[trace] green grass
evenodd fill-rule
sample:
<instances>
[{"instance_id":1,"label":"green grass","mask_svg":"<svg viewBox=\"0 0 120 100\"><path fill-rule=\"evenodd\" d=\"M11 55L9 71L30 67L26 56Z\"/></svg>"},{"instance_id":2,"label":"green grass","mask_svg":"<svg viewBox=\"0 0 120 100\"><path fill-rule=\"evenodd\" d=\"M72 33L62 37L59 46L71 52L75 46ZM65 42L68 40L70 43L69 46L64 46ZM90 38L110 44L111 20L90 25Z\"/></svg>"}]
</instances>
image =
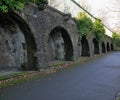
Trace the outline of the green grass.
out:
<instances>
[{"instance_id":1,"label":"green grass","mask_svg":"<svg viewBox=\"0 0 120 100\"><path fill-rule=\"evenodd\" d=\"M32 79L41 78L47 75L43 74L45 73L37 72L39 73L35 72L37 73L35 74L28 72L22 72L24 73L15 74L8 76L6 76L0 77L0 81L6 80L12 78L13 78L13 80L6 82L5 83L0 85L0 88L4 88L10 86L20 83L32 80ZM32 76L32 74L33 74L33 75Z\"/></svg>"},{"instance_id":2,"label":"green grass","mask_svg":"<svg viewBox=\"0 0 120 100\"><path fill-rule=\"evenodd\" d=\"M0 81L4 80L15 77L20 76L22 76L28 74L27 72L22 72L20 73L12 74L10 75L0 76Z\"/></svg>"},{"instance_id":3,"label":"green grass","mask_svg":"<svg viewBox=\"0 0 120 100\"><path fill-rule=\"evenodd\" d=\"M60 62L56 63L49 66L56 67L57 67L61 65L65 64L65 62Z\"/></svg>"}]
</instances>

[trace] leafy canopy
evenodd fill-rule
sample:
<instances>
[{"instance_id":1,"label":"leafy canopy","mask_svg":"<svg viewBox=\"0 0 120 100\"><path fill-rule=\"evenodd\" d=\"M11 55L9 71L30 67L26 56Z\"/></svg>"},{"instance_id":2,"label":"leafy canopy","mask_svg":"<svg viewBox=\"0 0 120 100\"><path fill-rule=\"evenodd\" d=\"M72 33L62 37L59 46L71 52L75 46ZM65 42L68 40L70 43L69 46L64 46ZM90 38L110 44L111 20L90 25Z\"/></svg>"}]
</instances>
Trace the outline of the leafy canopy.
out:
<instances>
[{"instance_id":1,"label":"leafy canopy","mask_svg":"<svg viewBox=\"0 0 120 100\"><path fill-rule=\"evenodd\" d=\"M116 34L118 33L114 33L112 34L113 42L116 46L120 46L120 35Z\"/></svg>"},{"instance_id":2,"label":"leafy canopy","mask_svg":"<svg viewBox=\"0 0 120 100\"><path fill-rule=\"evenodd\" d=\"M7 13L9 9L10 10L22 10L24 6L27 2L32 2L38 4L43 3L47 3L47 0L0 0L0 11L5 12L3 13Z\"/></svg>"},{"instance_id":3,"label":"leafy canopy","mask_svg":"<svg viewBox=\"0 0 120 100\"><path fill-rule=\"evenodd\" d=\"M90 34L88 33L92 32L93 28L93 23L91 19L87 17L87 16L84 12L80 12L79 14L78 12L78 15L76 19L76 22L78 27L78 31L80 35L80 39L81 38L85 35Z\"/></svg>"},{"instance_id":4,"label":"leafy canopy","mask_svg":"<svg viewBox=\"0 0 120 100\"><path fill-rule=\"evenodd\" d=\"M103 38L105 34L105 30L103 25L99 19L95 20L95 21L93 25L93 31L97 38L99 42L102 42Z\"/></svg>"}]
</instances>

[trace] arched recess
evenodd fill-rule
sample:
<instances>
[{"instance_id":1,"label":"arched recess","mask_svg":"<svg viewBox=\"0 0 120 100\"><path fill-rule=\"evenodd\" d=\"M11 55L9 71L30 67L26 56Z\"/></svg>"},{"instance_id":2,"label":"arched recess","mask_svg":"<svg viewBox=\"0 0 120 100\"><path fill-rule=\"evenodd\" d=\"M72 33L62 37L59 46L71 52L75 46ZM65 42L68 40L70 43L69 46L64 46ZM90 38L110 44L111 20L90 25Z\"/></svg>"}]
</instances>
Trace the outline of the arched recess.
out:
<instances>
[{"instance_id":1,"label":"arched recess","mask_svg":"<svg viewBox=\"0 0 120 100\"><path fill-rule=\"evenodd\" d=\"M82 51L81 42L81 38L79 36L78 41L78 57L81 57L81 49Z\"/></svg>"},{"instance_id":2,"label":"arched recess","mask_svg":"<svg viewBox=\"0 0 120 100\"><path fill-rule=\"evenodd\" d=\"M86 38L86 36L83 36L81 40L82 47L81 56L90 56L90 51L89 44Z\"/></svg>"},{"instance_id":3,"label":"arched recess","mask_svg":"<svg viewBox=\"0 0 120 100\"><path fill-rule=\"evenodd\" d=\"M99 54L100 53L99 50L99 43L97 39L95 38L93 39L94 49L94 54Z\"/></svg>"},{"instance_id":4,"label":"arched recess","mask_svg":"<svg viewBox=\"0 0 120 100\"><path fill-rule=\"evenodd\" d=\"M102 45L102 53L105 53L106 52L105 47L105 43L103 41L101 47Z\"/></svg>"},{"instance_id":5,"label":"arched recess","mask_svg":"<svg viewBox=\"0 0 120 100\"><path fill-rule=\"evenodd\" d=\"M107 50L109 53L110 50L110 46L108 42L107 44Z\"/></svg>"},{"instance_id":6,"label":"arched recess","mask_svg":"<svg viewBox=\"0 0 120 100\"><path fill-rule=\"evenodd\" d=\"M113 44L111 44L111 49L113 52L114 49Z\"/></svg>"},{"instance_id":7,"label":"arched recess","mask_svg":"<svg viewBox=\"0 0 120 100\"><path fill-rule=\"evenodd\" d=\"M25 46L27 51L27 63L21 65L21 69L26 70L30 70L37 69L37 66L36 66L38 62L36 61L38 60L36 56L37 48L35 40L32 32L31 31L31 30L26 22L18 15L16 13L10 12L8 16L12 19L10 20L13 21L18 24L18 25L24 36L26 42Z\"/></svg>"},{"instance_id":8,"label":"arched recess","mask_svg":"<svg viewBox=\"0 0 120 100\"><path fill-rule=\"evenodd\" d=\"M67 31L63 28L59 26L58 26L53 29L51 31L49 35L48 44L48 51L49 59L50 61L59 60L73 60L73 47L71 39Z\"/></svg>"}]
</instances>

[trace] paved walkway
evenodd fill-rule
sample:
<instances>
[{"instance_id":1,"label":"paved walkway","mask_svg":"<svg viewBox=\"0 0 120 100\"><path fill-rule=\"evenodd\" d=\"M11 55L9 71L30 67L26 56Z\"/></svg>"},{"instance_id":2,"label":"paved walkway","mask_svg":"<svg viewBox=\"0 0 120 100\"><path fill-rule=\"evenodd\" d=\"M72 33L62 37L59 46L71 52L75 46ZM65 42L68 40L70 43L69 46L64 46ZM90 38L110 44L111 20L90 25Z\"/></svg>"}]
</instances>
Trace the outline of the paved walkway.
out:
<instances>
[{"instance_id":1,"label":"paved walkway","mask_svg":"<svg viewBox=\"0 0 120 100\"><path fill-rule=\"evenodd\" d=\"M110 54L109 54L99 58L95 59L89 61L84 64L77 64L72 67L62 71L60 71L54 74L38 79L33 80L7 88L3 89L0 89L0 100L114 100L115 95L120 89L120 52L115 52Z\"/></svg>"}]
</instances>

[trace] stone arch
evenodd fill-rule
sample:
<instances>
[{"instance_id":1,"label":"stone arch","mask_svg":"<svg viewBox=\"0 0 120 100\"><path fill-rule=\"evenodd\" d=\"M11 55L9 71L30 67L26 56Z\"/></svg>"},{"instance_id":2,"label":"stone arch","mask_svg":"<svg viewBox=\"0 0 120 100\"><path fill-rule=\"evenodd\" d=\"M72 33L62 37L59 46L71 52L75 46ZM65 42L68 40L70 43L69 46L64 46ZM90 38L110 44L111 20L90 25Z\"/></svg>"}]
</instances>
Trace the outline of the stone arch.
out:
<instances>
[{"instance_id":1,"label":"stone arch","mask_svg":"<svg viewBox=\"0 0 120 100\"><path fill-rule=\"evenodd\" d=\"M114 48L112 42L111 45L111 49L113 52Z\"/></svg>"},{"instance_id":2,"label":"stone arch","mask_svg":"<svg viewBox=\"0 0 120 100\"><path fill-rule=\"evenodd\" d=\"M86 36L83 36L81 40L82 49L81 54L81 56L90 56L90 50L88 40L87 41Z\"/></svg>"},{"instance_id":3,"label":"stone arch","mask_svg":"<svg viewBox=\"0 0 120 100\"><path fill-rule=\"evenodd\" d=\"M108 42L107 44L107 50L109 53L110 50L110 46Z\"/></svg>"},{"instance_id":4,"label":"stone arch","mask_svg":"<svg viewBox=\"0 0 120 100\"><path fill-rule=\"evenodd\" d=\"M105 53L106 51L105 47L105 43L103 41L101 47L102 45L102 53Z\"/></svg>"},{"instance_id":5,"label":"stone arch","mask_svg":"<svg viewBox=\"0 0 120 100\"><path fill-rule=\"evenodd\" d=\"M59 26L58 26L54 28L53 28L50 33L49 35L48 44L49 44L48 49L49 55L48 53L49 57L49 60L53 61L56 60L73 60L73 47L71 39L67 31L63 28Z\"/></svg>"},{"instance_id":6,"label":"stone arch","mask_svg":"<svg viewBox=\"0 0 120 100\"><path fill-rule=\"evenodd\" d=\"M97 39L95 38L93 38L94 50L94 54L99 54L100 53L99 50L99 43Z\"/></svg>"},{"instance_id":7,"label":"stone arch","mask_svg":"<svg viewBox=\"0 0 120 100\"><path fill-rule=\"evenodd\" d=\"M37 69L36 64L37 63L36 60L37 60L36 57L36 52L37 50L35 40L31 31L29 27L23 19L18 15L15 13L11 12L5 15L3 13L3 20L5 20L5 19L14 24L18 25L19 29L23 35L25 40L25 43L22 43L22 47L25 51L26 49L26 61L23 63L21 63L20 68L20 69L25 70L30 70ZM13 26L13 30L14 32L14 28ZM21 56L20 54L19 56Z\"/></svg>"}]
</instances>

